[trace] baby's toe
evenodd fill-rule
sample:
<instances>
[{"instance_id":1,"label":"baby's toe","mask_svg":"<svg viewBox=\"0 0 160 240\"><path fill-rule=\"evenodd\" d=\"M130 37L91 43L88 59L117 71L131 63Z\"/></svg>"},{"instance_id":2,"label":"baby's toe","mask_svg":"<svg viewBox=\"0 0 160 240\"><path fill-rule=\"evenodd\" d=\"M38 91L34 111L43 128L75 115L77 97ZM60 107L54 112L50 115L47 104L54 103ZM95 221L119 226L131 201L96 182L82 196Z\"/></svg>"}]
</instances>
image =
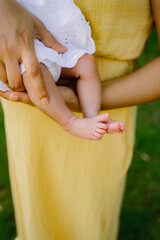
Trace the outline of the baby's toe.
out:
<instances>
[{"instance_id":1,"label":"baby's toe","mask_svg":"<svg viewBox=\"0 0 160 240\"><path fill-rule=\"evenodd\" d=\"M103 136L103 134L96 132L94 132L93 136L95 140L100 140Z\"/></svg>"},{"instance_id":2,"label":"baby's toe","mask_svg":"<svg viewBox=\"0 0 160 240\"><path fill-rule=\"evenodd\" d=\"M96 128L102 129L106 130L108 128L108 124L97 122L96 124Z\"/></svg>"},{"instance_id":3,"label":"baby's toe","mask_svg":"<svg viewBox=\"0 0 160 240\"><path fill-rule=\"evenodd\" d=\"M127 129L124 123L120 122L120 130L122 131L126 131Z\"/></svg>"},{"instance_id":4,"label":"baby's toe","mask_svg":"<svg viewBox=\"0 0 160 240\"><path fill-rule=\"evenodd\" d=\"M106 133L111 134L116 132L116 130L114 129L107 129Z\"/></svg>"},{"instance_id":5,"label":"baby's toe","mask_svg":"<svg viewBox=\"0 0 160 240\"><path fill-rule=\"evenodd\" d=\"M118 122L113 122L115 123L111 123L109 126L109 129L112 131L116 130L115 131L121 130L120 129L120 123Z\"/></svg>"},{"instance_id":6,"label":"baby's toe","mask_svg":"<svg viewBox=\"0 0 160 240\"><path fill-rule=\"evenodd\" d=\"M123 130L121 130L117 133L121 135L123 134Z\"/></svg>"},{"instance_id":7,"label":"baby's toe","mask_svg":"<svg viewBox=\"0 0 160 240\"><path fill-rule=\"evenodd\" d=\"M106 129L96 128L95 131L100 134L105 134L106 133Z\"/></svg>"},{"instance_id":8,"label":"baby's toe","mask_svg":"<svg viewBox=\"0 0 160 240\"><path fill-rule=\"evenodd\" d=\"M98 121L102 123L106 123L109 119L109 114L107 113L105 113L98 116Z\"/></svg>"}]
</instances>

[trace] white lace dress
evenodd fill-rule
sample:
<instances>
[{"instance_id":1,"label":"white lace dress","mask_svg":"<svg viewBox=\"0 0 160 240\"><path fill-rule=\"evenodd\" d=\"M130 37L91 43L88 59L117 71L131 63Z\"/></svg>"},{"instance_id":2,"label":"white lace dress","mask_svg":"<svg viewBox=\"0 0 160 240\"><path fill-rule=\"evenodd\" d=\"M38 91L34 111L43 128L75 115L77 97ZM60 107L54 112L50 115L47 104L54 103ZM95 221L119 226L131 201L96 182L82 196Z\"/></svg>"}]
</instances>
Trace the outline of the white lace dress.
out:
<instances>
[{"instance_id":1,"label":"white lace dress","mask_svg":"<svg viewBox=\"0 0 160 240\"><path fill-rule=\"evenodd\" d=\"M78 59L86 53L93 54L95 51L95 45L93 40L91 36L91 30L89 24L80 10L75 4L73 0L18 0L18 2L35 15L40 19L55 38L59 42L63 45L67 47L68 50L64 53L60 54L53 50L47 47L41 42L37 39L35 39L35 48L37 57L39 61L44 63L48 68L53 76L55 82L60 78L61 67L66 67L70 68L76 65ZM0 90L6 91L8 89L0 80ZM21 64L21 74L25 71L23 64Z\"/></svg>"}]
</instances>

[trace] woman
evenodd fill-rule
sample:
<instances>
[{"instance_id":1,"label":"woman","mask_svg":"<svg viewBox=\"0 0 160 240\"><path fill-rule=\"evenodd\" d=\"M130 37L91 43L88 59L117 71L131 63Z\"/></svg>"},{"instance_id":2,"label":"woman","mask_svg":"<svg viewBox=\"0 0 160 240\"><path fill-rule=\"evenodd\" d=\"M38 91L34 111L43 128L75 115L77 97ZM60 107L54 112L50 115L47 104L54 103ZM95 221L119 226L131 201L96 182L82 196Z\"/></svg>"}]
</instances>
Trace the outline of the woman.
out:
<instances>
[{"instance_id":1,"label":"woman","mask_svg":"<svg viewBox=\"0 0 160 240\"><path fill-rule=\"evenodd\" d=\"M99 142L86 141L72 137L63 131L52 121L36 109L26 105L2 100L5 116L11 182L16 216L16 220L18 233L18 239L24 240L41 239L49 240L53 239L60 240L91 240L115 240L117 236L120 209L125 183L127 171L131 161L134 140L135 120L136 111L135 108L124 108L119 110L115 110L108 112L111 116L126 123L128 130L126 134L121 137L117 135L105 135L103 140ZM128 74L134 70L134 62L131 60L137 58L142 51L152 29L153 25L153 19L151 13L150 0L141 1L137 0L109 1L76 0L75 2L80 8L91 25L94 39L96 43L96 57L102 82L114 78ZM103 101L107 103L105 97L105 84L104 82ZM159 10L156 5L155 14ZM28 101L25 94L24 100ZM157 4L158 0L152 1ZM5 94L6 98L11 95Z\"/></svg>"}]
</instances>

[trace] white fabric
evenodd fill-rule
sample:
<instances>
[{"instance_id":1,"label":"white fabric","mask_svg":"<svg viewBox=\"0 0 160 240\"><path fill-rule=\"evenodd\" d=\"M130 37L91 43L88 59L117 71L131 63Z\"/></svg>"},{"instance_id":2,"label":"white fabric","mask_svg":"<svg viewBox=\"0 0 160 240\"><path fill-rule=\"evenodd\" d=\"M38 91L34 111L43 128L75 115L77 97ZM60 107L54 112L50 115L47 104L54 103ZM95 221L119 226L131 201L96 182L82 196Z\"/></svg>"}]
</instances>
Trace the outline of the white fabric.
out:
<instances>
[{"instance_id":1,"label":"white fabric","mask_svg":"<svg viewBox=\"0 0 160 240\"><path fill-rule=\"evenodd\" d=\"M5 91L10 90L0 79L0 89L1 91Z\"/></svg>"},{"instance_id":2,"label":"white fabric","mask_svg":"<svg viewBox=\"0 0 160 240\"><path fill-rule=\"evenodd\" d=\"M93 54L95 51L95 45L93 40L91 36L91 30L88 22L86 22L85 18L78 7L75 5L73 0L19 0L17 1L40 19L55 38L59 42L63 45L66 46L68 50L62 54L57 53L55 50L48 48L41 42L37 39L35 39L35 48L37 57L39 61L45 64L47 58L49 65L47 65L49 71L52 67L52 64L55 63L62 67L66 67L70 68L76 65L78 59L86 53ZM6 91L8 88L3 86L5 85L0 81L0 90ZM58 72L60 73L59 66L57 69L55 82L59 79ZM25 71L24 65L21 63L21 74ZM51 73L53 76L53 68ZM55 76L52 77L55 78Z\"/></svg>"}]
</instances>

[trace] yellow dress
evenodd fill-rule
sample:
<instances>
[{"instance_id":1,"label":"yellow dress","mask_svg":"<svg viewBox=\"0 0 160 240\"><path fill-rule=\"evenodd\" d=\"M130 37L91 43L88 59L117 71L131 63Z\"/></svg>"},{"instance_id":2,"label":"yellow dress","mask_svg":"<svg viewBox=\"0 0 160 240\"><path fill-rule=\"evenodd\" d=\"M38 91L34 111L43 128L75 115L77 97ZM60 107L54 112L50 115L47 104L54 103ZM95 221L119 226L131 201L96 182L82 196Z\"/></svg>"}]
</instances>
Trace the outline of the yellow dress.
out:
<instances>
[{"instance_id":1,"label":"yellow dress","mask_svg":"<svg viewBox=\"0 0 160 240\"><path fill-rule=\"evenodd\" d=\"M65 132L52 120L39 111L39 110L21 103L13 103L2 99L5 117L10 173L17 228L17 236L16 240L115 240L117 236L119 216L127 171L131 161L133 151L136 108L126 108L110 111L108 112L112 118L123 121L127 125L128 131L122 136L117 134L109 135L106 134L102 140L98 142L79 139L71 136ZM103 81L123 75L132 71L134 67L133 59L137 58L143 49L146 41L152 29L153 20L151 15L150 4L150 0L76 0L75 3L79 6L91 25L92 31L96 44L96 57L99 68L101 80Z\"/></svg>"}]
</instances>

